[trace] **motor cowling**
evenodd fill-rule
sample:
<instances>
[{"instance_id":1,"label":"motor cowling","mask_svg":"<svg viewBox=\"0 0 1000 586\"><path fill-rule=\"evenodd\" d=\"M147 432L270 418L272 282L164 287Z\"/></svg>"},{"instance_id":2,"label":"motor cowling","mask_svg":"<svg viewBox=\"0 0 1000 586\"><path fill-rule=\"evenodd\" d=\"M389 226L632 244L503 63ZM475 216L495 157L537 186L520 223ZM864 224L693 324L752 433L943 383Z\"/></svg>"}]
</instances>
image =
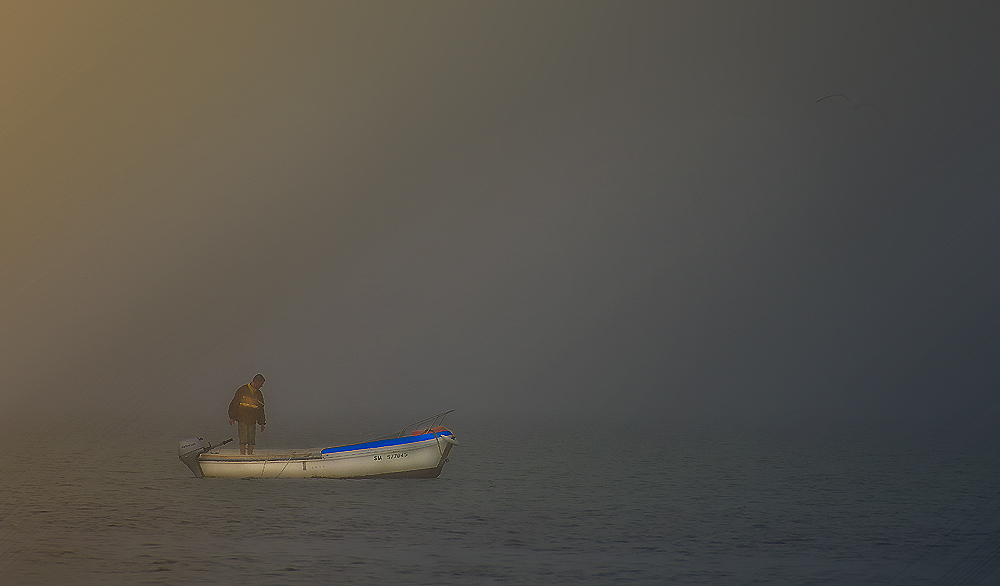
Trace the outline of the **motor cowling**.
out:
<instances>
[{"instance_id":1,"label":"motor cowling","mask_svg":"<svg viewBox=\"0 0 1000 586\"><path fill-rule=\"evenodd\" d=\"M190 438L184 439L179 442L178 455L180 460L189 467L196 477L200 478L204 476L198 459L201 454L208 451L211 446L204 441L204 438Z\"/></svg>"}]
</instances>

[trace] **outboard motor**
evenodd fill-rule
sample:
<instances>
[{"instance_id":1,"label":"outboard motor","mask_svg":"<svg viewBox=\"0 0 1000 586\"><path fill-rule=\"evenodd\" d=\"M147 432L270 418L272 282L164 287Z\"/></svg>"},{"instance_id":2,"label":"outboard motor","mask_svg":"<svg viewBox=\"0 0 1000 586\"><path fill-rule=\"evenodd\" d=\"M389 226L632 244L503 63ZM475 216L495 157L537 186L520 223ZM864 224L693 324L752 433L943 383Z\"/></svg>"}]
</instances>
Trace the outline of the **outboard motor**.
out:
<instances>
[{"instance_id":1,"label":"outboard motor","mask_svg":"<svg viewBox=\"0 0 1000 586\"><path fill-rule=\"evenodd\" d=\"M206 444L203 438L188 438L180 441L178 450L179 458L183 463L189 467L196 477L200 478L204 476L198 459L201 454L211 449L211 444Z\"/></svg>"}]
</instances>

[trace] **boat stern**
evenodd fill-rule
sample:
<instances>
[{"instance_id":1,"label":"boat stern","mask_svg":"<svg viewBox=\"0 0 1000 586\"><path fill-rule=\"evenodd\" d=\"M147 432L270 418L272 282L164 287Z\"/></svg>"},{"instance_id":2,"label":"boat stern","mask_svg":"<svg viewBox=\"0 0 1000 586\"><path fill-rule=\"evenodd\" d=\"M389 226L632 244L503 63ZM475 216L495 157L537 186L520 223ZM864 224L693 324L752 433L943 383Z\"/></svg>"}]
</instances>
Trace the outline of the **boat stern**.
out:
<instances>
[{"instance_id":1,"label":"boat stern","mask_svg":"<svg viewBox=\"0 0 1000 586\"><path fill-rule=\"evenodd\" d=\"M209 446L205 443L204 438L188 438L184 439L179 442L178 455L179 459L194 473L195 477L200 478L204 476L199 460L199 456L208 450Z\"/></svg>"}]
</instances>

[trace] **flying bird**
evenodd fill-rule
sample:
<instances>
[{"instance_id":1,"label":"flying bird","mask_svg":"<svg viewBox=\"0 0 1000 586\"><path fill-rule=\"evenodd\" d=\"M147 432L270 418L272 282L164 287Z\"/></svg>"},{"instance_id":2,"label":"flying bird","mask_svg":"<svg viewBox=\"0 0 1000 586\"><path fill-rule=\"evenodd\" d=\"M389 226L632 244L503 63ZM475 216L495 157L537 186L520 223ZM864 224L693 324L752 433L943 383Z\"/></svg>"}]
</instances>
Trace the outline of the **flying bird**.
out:
<instances>
[{"instance_id":1,"label":"flying bird","mask_svg":"<svg viewBox=\"0 0 1000 586\"><path fill-rule=\"evenodd\" d=\"M883 120L883 122L887 123L887 119L879 108L874 104L855 100L843 94L835 93L816 100L817 103L829 98L840 97L850 102L851 102L853 110L858 110L864 106L870 107L876 111Z\"/></svg>"}]
</instances>

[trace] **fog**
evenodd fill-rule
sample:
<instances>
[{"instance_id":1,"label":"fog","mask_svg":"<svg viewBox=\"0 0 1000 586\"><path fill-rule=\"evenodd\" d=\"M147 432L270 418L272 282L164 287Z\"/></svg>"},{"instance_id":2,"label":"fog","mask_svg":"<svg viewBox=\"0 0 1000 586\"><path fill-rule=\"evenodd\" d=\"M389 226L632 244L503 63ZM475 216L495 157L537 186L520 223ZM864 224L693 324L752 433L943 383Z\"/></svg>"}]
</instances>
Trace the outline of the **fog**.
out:
<instances>
[{"instance_id":1,"label":"fog","mask_svg":"<svg viewBox=\"0 0 1000 586\"><path fill-rule=\"evenodd\" d=\"M469 420L594 421L816 426L899 425L955 433L988 428L997 416L1000 220L998 127L1000 10L980 3L542 3L212 2L43 4L13 1L0 9L0 370L6 427L66 419L131 425L164 424L186 434L202 433L208 421L224 427L227 402L257 371L266 375L269 429L327 420L351 430L384 424L388 429L449 408Z\"/></svg>"}]
</instances>

